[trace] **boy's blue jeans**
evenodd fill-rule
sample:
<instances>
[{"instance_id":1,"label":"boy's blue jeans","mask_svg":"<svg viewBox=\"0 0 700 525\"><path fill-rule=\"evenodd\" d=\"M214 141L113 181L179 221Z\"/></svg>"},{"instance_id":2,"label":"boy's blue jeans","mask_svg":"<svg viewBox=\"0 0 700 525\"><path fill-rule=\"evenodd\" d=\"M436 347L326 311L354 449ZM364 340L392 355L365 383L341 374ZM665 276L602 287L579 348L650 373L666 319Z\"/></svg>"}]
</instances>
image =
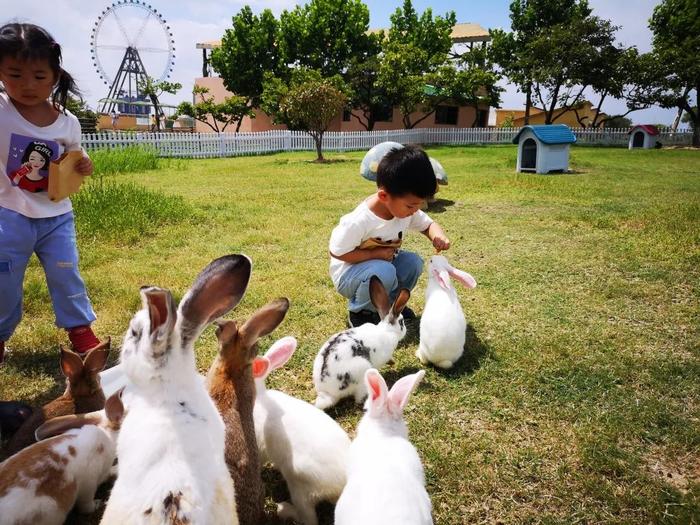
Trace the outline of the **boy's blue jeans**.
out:
<instances>
[{"instance_id":1,"label":"boy's blue jeans","mask_svg":"<svg viewBox=\"0 0 700 525\"><path fill-rule=\"evenodd\" d=\"M385 288L389 292L390 300L394 300L400 288L413 289L423 269L423 261L416 253L400 250L392 262L374 259L355 264L348 268L340 277L337 288L338 292L348 299L348 310L354 312L365 310L376 311L369 297L369 282L372 275L376 275L382 282Z\"/></svg>"},{"instance_id":2,"label":"boy's blue jeans","mask_svg":"<svg viewBox=\"0 0 700 525\"><path fill-rule=\"evenodd\" d=\"M33 219L0 206L0 341L8 340L19 323L22 316L22 302L23 282L26 268L32 253L36 253L45 273L58 327L67 328L91 324L96 318L87 294L84 283L78 271L78 256L73 213L69 212L55 217Z\"/></svg>"}]
</instances>

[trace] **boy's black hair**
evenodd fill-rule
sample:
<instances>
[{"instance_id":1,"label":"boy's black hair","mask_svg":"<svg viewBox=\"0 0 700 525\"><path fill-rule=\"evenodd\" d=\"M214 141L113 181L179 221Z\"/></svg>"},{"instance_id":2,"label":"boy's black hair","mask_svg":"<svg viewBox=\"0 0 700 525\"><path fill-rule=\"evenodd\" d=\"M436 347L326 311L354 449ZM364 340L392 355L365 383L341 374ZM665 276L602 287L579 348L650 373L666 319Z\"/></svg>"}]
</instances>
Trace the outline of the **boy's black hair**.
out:
<instances>
[{"instance_id":1,"label":"boy's black hair","mask_svg":"<svg viewBox=\"0 0 700 525\"><path fill-rule=\"evenodd\" d=\"M409 145L402 148L396 148L389 151L382 159L377 170L377 186L382 188L393 196L400 196L411 194L423 199L431 197L435 194L437 187L436 177L428 156L419 146Z\"/></svg>"},{"instance_id":2,"label":"boy's black hair","mask_svg":"<svg viewBox=\"0 0 700 525\"><path fill-rule=\"evenodd\" d=\"M65 111L68 95L72 93L79 97L81 96L72 76L61 67L61 47L46 30L33 24L25 23L8 23L0 28L0 62L8 55L22 61L47 60L56 80L56 84L52 94L52 104L58 111Z\"/></svg>"}]
</instances>

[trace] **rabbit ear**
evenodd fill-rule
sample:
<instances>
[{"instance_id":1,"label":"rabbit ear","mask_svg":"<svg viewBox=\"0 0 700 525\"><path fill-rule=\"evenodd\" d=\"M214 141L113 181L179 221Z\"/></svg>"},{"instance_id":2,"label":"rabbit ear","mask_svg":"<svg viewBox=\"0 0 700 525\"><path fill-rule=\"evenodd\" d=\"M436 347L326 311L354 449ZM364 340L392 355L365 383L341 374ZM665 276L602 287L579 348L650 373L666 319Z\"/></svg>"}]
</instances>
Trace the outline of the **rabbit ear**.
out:
<instances>
[{"instance_id":1,"label":"rabbit ear","mask_svg":"<svg viewBox=\"0 0 700 525\"><path fill-rule=\"evenodd\" d=\"M268 361L272 370L282 367L291 357L295 351L297 344L297 340L291 336L287 336L276 341L268 350L265 355L265 357Z\"/></svg>"},{"instance_id":2,"label":"rabbit ear","mask_svg":"<svg viewBox=\"0 0 700 525\"><path fill-rule=\"evenodd\" d=\"M389 297L380 279L376 276L371 276L369 286L369 290L370 300L377 310L381 319L383 319L389 313L390 309Z\"/></svg>"},{"instance_id":3,"label":"rabbit ear","mask_svg":"<svg viewBox=\"0 0 700 525\"><path fill-rule=\"evenodd\" d=\"M408 401L409 396L412 393L423 378L425 374L424 370L417 371L417 373L405 376L398 380L392 387L388 395L389 399L389 403L400 411L403 411Z\"/></svg>"},{"instance_id":4,"label":"rabbit ear","mask_svg":"<svg viewBox=\"0 0 700 525\"><path fill-rule=\"evenodd\" d=\"M105 411L106 417L112 426L117 428L120 426L124 416L125 411L122 399L122 395L125 387L122 388L110 396L105 403Z\"/></svg>"},{"instance_id":5,"label":"rabbit ear","mask_svg":"<svg viewBox=\"0 0 700 525\"><path fill-rule=\"evenodd\" d=\"M436 280L442 289L448 290L451 288L450 277L448 272L444 270L432 270Z\"/></svg>"},{"instance_id":6,"label":"rabbit ear","mask_svg":"<svg viewBox=\"0 0 700 525\"><path fill-rule=\"evenodd\" d=\"M243 324L239 330L244 348L250 348L256 343L259 338L269 334L283 321L289 307L289 300L286 298L278 298L258 310Z\"/></svg>"},{"instance_id":7,"label":"rabbit ear","mask_svg":"<svg viewBox=\"0 0 700 525\"><path fill-rule=\"evenodd\" d=\"M62 345L60 345L60 366L63 374L72 382L78 378L82 373L84 365L82 360L79 355L69 350Z\"/></svg>"},{"instance_id":8,"label":"rabbit ear","mask_svg":"<svg viewBox=\"0 0 700 525\"><path fill-rule=\"evenodd\" d=\"M477 284L473 276L466 272L450 267L448 270L449 274L466 287L471 289L476 288Z\"/></svg>"},{"instance_id":9,"label":"rabbit ear","mask_svg":"<svg viewBox=\"0 0 700 525\"><path fill-rule=\"evenodd\" d=\"M252 367L252 374L255 379L262 378L264 379L269 373L272 370L270 361L265 357L256 357L253 362Z\"/></svg>"},{"instance_id":10,"label":"rabbit ear","mask_svg":"<svg viewBox=\"0 0 700 525\"><path fill-rule=\"evenodd\" d=\"M62 434L70 429L79 428L87 424L98 425L101 423L102 419L99 412L94 412L86 414L69 415L52 418L38 427L35 432L35 439L38 441L54 436Z\"/></svg>"},{"instance_id":11,"label":"rabbit ear","mask_svg":"<svg viewBox=\"0 0 700 525\"><path fill-rule=\"evenodd\" d=\"M250 277L252 264L249 258L244 255L233 254L216 259L204 268L196 278L192 287L187 293L180 303L179 310L182 316L182 341L184 346L196 338L204 327L215 319L224 315L236 306L240 301L245 293Z\"/></svg>"},{"instance_id":12,"label":"rabbit ear","mask_svg":"<svg viewBox=\"0 0 700 525\"><path fill-rule=\"evenodd\" d=\"M399 293L394 302L392 306L392 313L395 318L399 316L405 307L407 303L410 298L410 292L408 289L402 288Z\"/></svg>"},{"instance_id":13,"label":"rabbit ear","mask_svg":"<svg viewBox=\"0 0 700 525\"><path fill-rule=\"evenodd\" d=\"M166 343L175 325L176 318L175 305L170 291L165 289L153 286L142 287L140 291L144 308L148 311L150 322L150 339L153 344L161 345Z\"/></svg>"},{"instance_id":14,"label":"rabbit ear","mask_svg":"<svg viewBox=\"0 0 700 525\"><path fill-rule=\"evenodd\" d=\"M368 393L367 406L368 413L378 413L385 405L388 393L385 381L379 372L376 369L372 368L365 371L365 381Z\"/></svg>"},{"instance_id":15,"label":"rabbit ear","mask_svg":"<svg viewBox=\"0 0 700 525\"><path fill-rule=\"evenodd\" d=\"M108 339L105 345L102 346L89 351L84 361L84 368L89 371L90 374L95 375L105 368L109 354L109 346L111 341Z\"/></svg>"}]
</instances>

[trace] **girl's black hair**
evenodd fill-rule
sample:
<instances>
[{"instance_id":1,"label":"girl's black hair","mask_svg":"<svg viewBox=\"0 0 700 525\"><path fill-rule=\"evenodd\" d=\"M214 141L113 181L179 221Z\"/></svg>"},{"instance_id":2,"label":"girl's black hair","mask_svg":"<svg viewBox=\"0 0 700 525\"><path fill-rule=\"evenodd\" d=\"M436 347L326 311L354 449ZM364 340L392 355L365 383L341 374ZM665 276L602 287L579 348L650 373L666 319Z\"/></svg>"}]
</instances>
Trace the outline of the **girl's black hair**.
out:
<instances>
[{"instance_id":1,"label":"girl's black hair","mask_svg":"<svg viewBox=\"0 0 700 525\"><path fill-rule=\"evenodd\" d=\"M428 156L420 147L413 145L408 145L402 148L395 148L386 153L379 164L377 172L377 186L383 188L391 195L400 196L411 194L423 199L431 197L435 194L437 187L437 182L435 174Z\"/></svg>"},{"instance_id":2,"label":"girl's black hair","mask_svg":"<svg viewBox=\"0 0 700 525\"><path fill-rule=\"evenodd\" d=\"M76 85L72 76L61 67L61 47L46 30L33 24L25 23L10 23L0 27L0 62L8 55L22 61L47 60L54 74L56 82L52 95L52 104L58 111L65 111L69 92L81 98L81 94Z\"/></svg>"}]
</instances>

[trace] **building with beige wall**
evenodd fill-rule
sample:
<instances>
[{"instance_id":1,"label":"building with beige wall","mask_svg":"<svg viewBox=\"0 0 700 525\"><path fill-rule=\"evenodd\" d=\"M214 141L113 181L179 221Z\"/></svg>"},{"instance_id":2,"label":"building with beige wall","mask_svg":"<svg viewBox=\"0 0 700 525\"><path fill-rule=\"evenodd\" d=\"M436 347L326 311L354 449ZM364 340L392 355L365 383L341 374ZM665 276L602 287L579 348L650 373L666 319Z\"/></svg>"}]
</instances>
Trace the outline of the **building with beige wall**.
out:
<instances>
[{"instance_id":1,"label":"building with beige wall","mask_svg":"<svg viewBox=\"0 0 700 525\"><path fill-rule=\"evenodd\" d=\"M455 128L472 127L476 121L477 127L486 127L488 120L489 105L477 108L453 105L446 102L435 112L419 122L414 128ZM220 102L234 94L226 90L221 77L211 76L208 53L222 44L220 40L196 43L197 49L202 49L203 67L204 76L195 79L195 85L208 88L215 101ZM451 36L454 44L468 44L486 42L490 39L489 32L477 24L469 23L455 24ZM274 125L269 115L256 107L255 118L245 117L240 126L240 132L255 132L276 129L287 129L285 125ZM329 131L365 131L364 127L356 117L345 111L338 115L330 125ZM373 130L383 130L404 129L401 111L395 107L387 113L386 119L375 122ZM196 122L196 131L205 132L213 132L212 128L202 122ZM412 123L426 115L422 111L411 114ZM235 131L229 126L226 131Z\"/></svg>"},{"instance_id":2,"label":"building with beige wall","mask_svg":"<svg viewBox=\"0 0 700 525\"><path fill-rule=\"evenodd\" d=\"M560 124L565 124L572 128L578 128L582 127L579 118L588 127L593 121L596 114L596 108L588 101L583 101L575 109L555 108L553 115L553 123ZM496 127L502 127L505 121L512 116L512 127L521 127L525 125L525 109L496 109ZM534 125L545 124L546 116L546 111L540 108L532 107L530 111L529 125ZM598 117L598 122L608 117L602 111Z\"/></svg>"}]
</instances>

